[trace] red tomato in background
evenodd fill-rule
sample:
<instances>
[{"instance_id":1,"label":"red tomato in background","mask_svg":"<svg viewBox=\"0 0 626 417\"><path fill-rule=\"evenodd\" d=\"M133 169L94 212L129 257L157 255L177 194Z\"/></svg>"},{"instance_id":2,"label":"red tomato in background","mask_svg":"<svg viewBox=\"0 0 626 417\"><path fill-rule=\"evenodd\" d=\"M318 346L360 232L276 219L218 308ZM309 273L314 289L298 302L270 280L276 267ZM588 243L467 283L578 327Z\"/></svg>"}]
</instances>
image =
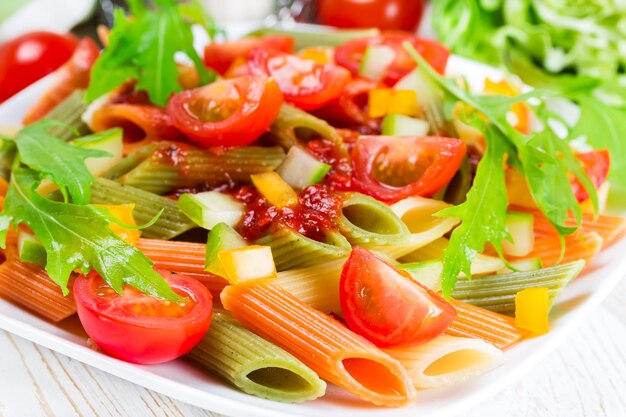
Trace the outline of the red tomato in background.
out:
<instances>
[{"instance_id":1,"label":"red tomato in background","mask_svg":"<svg viewBox=\"0 0 626 417\"><path fill-rule=\"evenodd\" d=\"M587 152L577 153L576 156L582 164L585 171L591 180L597 190L606 181L610 168L610 155L608 150L595 150ZM588 193L580 182L574 177L571 182L573 192L579 202L586 201L589 197Z\"/></svg>"},{"instance_id":2,"label":"red tomato in background","mask_svg":"<svg viewBox=\"0 0 626 417\"><path fill-rule=\"evenodd\" d=\"M326 25L347 28L367 28L374 27L384 30L402 30L416 32L423 14L424 4L423 0L318 0L317 7L319 23Z\"/></svg>"},{"instance_id":3,"label":"red tomato in background","mask_svg":"<svg viewBox=\"0 0 626 417\"><path fill-rule=\"evenodd\" d=\"M382 45L390 47L395 51L396 55L394 60L387 69L383 81L387 86L392 86L416 67L415 61L403 47L403 42L409 42L436 71L443 74L445 70L450 53L445 47L436 41L420 38L412 34L399 32L393 32L378 36L353 40L337 47L334 56L336 63L348 69L354 74L358 74L363 56L369 46L378 46Z\"/></svg>"},{"instance_id":4,"label":"red tomato in background","mask_svg":"<svg viewBox=\"0 0 626 417\"><path fill-rule=\"evenodd\" d=\"M48 91L42 96L38 100L32 108L30 108L23 121L25 125L36 121L42 118L50 111L68 97L73 92L77 89L86 89L89 84L91 69L100 53L100 49L93 39L89 38L84 38L79 43L69 60L60 67L55 75L54 82Z\"/></svg>"},{"instance_id":5,"label":"red tomato in background","mask_svg":"<svg viewBox=\"0 0 626 417\"><path fill-rule=\"evenodd\" d=\"M78 43L78 39L71 35L64 35L48 32L33 32L18 37L1 45L0 50L0 103L31 84L57 69L71 57Z\"/></svg>"},{"instance_id":6,"label":"red tomato in background","mask_svg":"<svg viewBox=\"0 0 626 417\"><path fill-rule=\"evenodd\" d=\"M391 203L412 196L429 197L446 185L455 175L466 152L465 142L459 139L431 136L418 137L362 136L355 144L351 153L353 165L353 184L361 192L384 202Z\"/></svg>"},{"instance_id":7,"label":"red tomato in background","mask_svg":"<svg viewBox=\"0 0 626 417\"><path fill-rule=\"evenodd\" d=\"M309 59L305 59L292 55L267 50L255 49L249 55L248 67L252 74L261 75L267 75L275 79L287 102L305 110L315 110L327 104L337 98L351 79L350 72L339 66L329 63L323 64Z\"/></svg>"},{"instance_id":8,"label":"red tomato in background","mask_svg":"<svg viewBox=\"0 0 626 417\"><path fill-rule=\"evenodd\" d=\"M86 276L81 276L74 282L74 295L80 320L88 335L105 351L112 356L130 362L142 364L152 364L170 361L187 353L200 341L207 331L211 322L212 300L210 293L198 280L182 275L177 275L164 271L158 271L177 294L188 299L179 303L168 302L142 293L129 286L125 286L121 296L108 286L97 272L93 271Z\"/></svg>"},{"instance_id":9,"label":"red tomato in background","mask_svg":"<svg viewBox=\"0 0 626 417\"><path fill-rule=\"evenodd\" d=\"M213 69L223 75L229 68L237 58L246 58L251 50L258 48L267 50L271 50L288 53L293 53L295 42L293 38L289 36L267 36L265 37L248 37L234 41L219 43L212 43L206 46L204 52L204 62L206 66Z\"/></svg>"},{"instance_id":10,"label":"red tomato in background","mask_svg":"<svg viewBox=\"0 0 626 417\"><path fill-rule=\"evenodd\" d=\"M231 79L221 80L208 85L176 94L168 102L167 110L175 127L185 134L193 141L204 147L221 146L244 146L254 141L267 130L278 114L283 101L282 93L274 80L265 76L252 76L248 75Z\"/></svg>"},{"instance_id":11,"label":"red tomato in background","mask_svg":"<svg viewBox=\"0 0 626 417\"><path fill-rule=\"evenodd\" d=\"M361 247L355 247L343 268L340 281L340 303L343 316L350 329L364 337L380 347L389 347L401 345L413 345L428 342L443 332L455 318L456 312L452 306L432 291L413 280L408 273L397 269Z\"/></svg>"}]
</instances>

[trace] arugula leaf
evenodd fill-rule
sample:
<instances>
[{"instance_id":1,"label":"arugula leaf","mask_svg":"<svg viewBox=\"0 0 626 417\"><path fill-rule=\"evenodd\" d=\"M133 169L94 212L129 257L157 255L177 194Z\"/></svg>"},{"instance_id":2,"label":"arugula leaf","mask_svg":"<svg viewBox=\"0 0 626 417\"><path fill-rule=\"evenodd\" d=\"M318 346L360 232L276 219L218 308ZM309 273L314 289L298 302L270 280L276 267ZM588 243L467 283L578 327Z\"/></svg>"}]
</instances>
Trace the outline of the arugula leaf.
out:
<instances>
[{"instance_id":1,"label":"arugula leaf","mask_svg":"<svg viewBox=\"0 0 626 417\"><path fill-rule=\"evenodd\" d=\"M0 247L6 247L6 235L10 224L16 227L21 223L27 224L41 241L47 253L46 270L54 282L61 286L64 294L68 293L67 284L71 273L77 269L86 274L94 268L116 292L121 293L124 284L128 284L147 294L174 302L180 301L180 297L172 290L164 279L153 268L153 263L140 251L121 240L109 227L109 218L100 210L90 205L77 205L51 201L39 195L36 190L40 182L38 175L34 170L18 168L13 171L3 211L0 215Z\"/></svg>"},{"instance_id":2,"label":"arugula leaf","mask_svg":"<svg viewBox=\"0 0 626 417\"><path fill-rule=\"evenodd\" d=\"M487 149L479 163L473 185L468 194L465 202L457 206L451 207L442 211L437 215L454 217L461 220L461 224L452 233L449 244L444 253L444 261L442 276L442 285L443 293L446 298L450 297L459 273L464 272L469 278L471 274L471 264L476 254L484 251L484 247L487 242L491 243L499 254L502 255L501 242L505 239L510 241L511 237L506 228L506 215L507 205L505 175L503 168L506 156L512 152L501 132L491 127L486 130Z\"/></svg>"},{"instance_id":3,"label":"arugula leaf","mask_svg":"<svg viewBox=\"0 0 626 417\"><path fill-rule=\"evenodd\" d=\"M199 74L201 83L205 84L216 80L216 75L205 68L193 45L192 23L202 24L212 36L216 33L214 22L195 7L188 5L184 8L173 0L158 0L154 2L158 7L151 11L141 0L133 0L129 2L134 18L128 18L120 8L115 11L115 24L109 38L109 44L96 62L92 70L90 84L84 98L89 102L131 80L137 80L137 90L145 90L154 104L164 106L171 94L183 90L177 78L179 74L175 59L175 53L182 52L190 58Z\"/></svg>"},{"instance_id":4,"label":"arugula leaf","mask_svg":"<svg viewBox=\"0 0 626 417\"><path fill-rule=\"evenodd\" d=\"M69 194L75 204L87 204L90 199L90 187L96 181L85 165L84 160L91 157L99 157L110 156L108 152L77 147L51 136L48 132L50 128L55 127L71 128L56 121L43 120L25 127L20 130L14 140L22 163L41 173L41 178L47 178L51 180L58 186L66 202Z\"/></svg>"}]
</instances>

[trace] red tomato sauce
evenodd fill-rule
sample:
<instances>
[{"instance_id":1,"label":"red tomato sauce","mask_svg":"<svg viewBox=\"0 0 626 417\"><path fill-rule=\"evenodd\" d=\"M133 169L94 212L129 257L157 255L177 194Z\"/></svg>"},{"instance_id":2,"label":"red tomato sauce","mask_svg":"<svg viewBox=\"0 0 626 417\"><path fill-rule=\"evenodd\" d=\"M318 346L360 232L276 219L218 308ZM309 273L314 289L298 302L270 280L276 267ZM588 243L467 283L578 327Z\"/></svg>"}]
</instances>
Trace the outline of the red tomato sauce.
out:
<instances>
[{"instance_id":1,"label":"red tomato sauce","mask_svg":"<svg viewBox=\"0 0 626 417\"><path fill-rule=\"evenodd\" d=\"M334 190L341 191L354 191L355 189L352 183L352 162L350 156L350 151L354 143L358 140L359 132L347 129L336 129L342 138L347 150L341 149L334 143L328 140L323 138L311 140L307 143L307 148L311 154L321 161L330 165L331 169L325 178L323 183L327 185Z\"/></svg>"},{"instance_id":2,"label":"red tomato sauce","mask_svg":"<svg viewBox=\"0 0 626 417\"><path fill-rule=\"evenodd\" d=\"M333 221L339 214L342 204L341 196L331 190L327 185L312 185L301 191L299 198L299 205L293 207L277 208L269 204L265 198L256 190L252 187L244 186L234 192L234 197L246 205L246 213L237 228L240 234L247 240L251 242L256 240L272 229L282 226L288 227L311 239L322 242L326 241L326 234L335 227Z\"/></svg>"}]
</instances>

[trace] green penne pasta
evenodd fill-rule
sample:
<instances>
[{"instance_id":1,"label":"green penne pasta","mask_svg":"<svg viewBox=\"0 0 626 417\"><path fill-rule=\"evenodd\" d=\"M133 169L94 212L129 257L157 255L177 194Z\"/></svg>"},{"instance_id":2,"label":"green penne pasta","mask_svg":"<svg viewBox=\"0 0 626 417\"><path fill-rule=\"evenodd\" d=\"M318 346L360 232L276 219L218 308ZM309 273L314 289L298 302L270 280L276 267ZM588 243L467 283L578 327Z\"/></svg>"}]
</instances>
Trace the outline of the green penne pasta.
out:
<instances>
[{"instance_id":1,"label":"green penne pasta","mask_svg":"<svg viewBox=\"0 0 626 417\"><path fill-rule=\"evenodd\" d=\"M175 201L143 190L125 185L106 179L100 179L91 187L91 203L100 204L122 204L131 203L135 204L133 214L138 225L148 223L163 210L161 215L154 224L142 230L142 236L147 238L166 239L171 239L187 231L197 227L195 223L182 213L177 207Z\"/></svg>"},{"instance_id":2,"label":"green penne pasta","mask_svg":"<svg viewBox=\"0 0 626 417\"><path fill-rule=\"evenodd\" d=\"M365 247L375 246L377 251L381 245L402 245L407 243L410 233L408 228L396 214L385 204L369 196L354 192L355 193L346 193L343 203L341 213L336 222L339 229L352 245L359 245Z\"/></svg>"},{"instance_id":3,"label":"green penne pasta","mask_svg":"<svg viewBox=\"0 0 626 417\"><path fill-rule=\"evenodd\" d=\"M318 377L316 373L290 354L243 327L227 311L214 311L211 325L207 334L202 340L188 355L192 359L213 373L218 375L248 394L276 401L295 403L318 398L325 393L326 383Z\"/></svg>"},{"instance_id":4,"label":"green penne pasta","mask_svg":"<svg viewBox=\"0 0 626 417\"><path fill-rule=\"evenodd\" d=\"M351 246L345 237L336 231L332 231L328 233L326 242L319 242L309 238L287 227L283 226L276 230L272 230L269 234L255 241L255 244L269 246L271 247L275 264L278 271L282 271L294 268L302 268L313 265L331 261L337 259L346 257L350 254Z\"/></svg>"},{"instance_id":5,"label":"green penne pasta","mask_svg":"<svg viewBox=\"0 0 626 417\"><path fill-rule=\"evenodd\" d=\"M270 36L274 35L294 37L296 50L308 47L321 46L338 46L351 40L371 37L379 35L380 31L376 28L362 29L321 29L321 27L311 25L312 29L307 31L306 25L298 25L304 29L299 30L288 28L282 28L277 26L271 27L264 27L251 33L250 36Z\"/></svg>"},{"instance_id":6,"label":"green penne pasta","mask_svg":"<svg viewBox=\"0 0 626 417\"><path fill-rule=\"evenodd\" d=\"M86 135L91 132L88 126L83 122L81 118L88 105L83 101L84 94L84 90L76 90L49 112L45 117L47 120L54 120L68 126L66 127L53 127L48 131L51 135L64 140L69 140Z\"/></svg>"},{"instance_id":7,"label":"green penne pasta","mask_svg":"<svg viewBox=\"0 0 626 417\"><path fill-rule=\"evenodd\" d=\"M158 144L156 143L152 143L142 147L134 152L128 155L121 161L104 174L103 177L115 180L126 174L135 168L150 156L156 149Z\"/></svg>"},{"instance_id":8,"label":"green penne pasta","mask_svg":"<svg viewBox=\"0 0 626 417\"><path fill-rule=\"evenodd\" d=\"M230 148L219 152L214 152L176 143L169 142L159 144L153 152L134 168L119 178L119 182L158 194L165 194L177 189L205 185L213 186L231 182L249 182L251 174L259 173L273 170L281 163L285 156L284 151L278 147L258 147L254 146Z\"/></svg>"},{"instance_id":9,"label":"green penne pasta","mask_svg":"<svg viewBox=\"0 0 626 417\"><path fill-rule=\"evenodd\" d=\"M503 314L514 315L515 311L515 295L523 289L540 287L549 289L549 296L552 305L567 284L578 275L585 265L583 260L537 270L479 277L470 280L460 277L452 294L455 299Z\"/></svg>"},{"instance_id":10,"label":"green penne pasta","mask_svg":"<svg viewBox=\"0 0 626 417\"><path fill-rule=\"evenodd\" d=\"M330 125L325 121L295 107L284 104L281 108L279 114L270 127L270 132L277 143L286 149L288 149L297 144L305 144L309 139L322 137L343 147L343 140L334 127Z\"/></svg>"},{"instance_id":11,"label":"green penne pasta","mask_svg":"<svg viewBox=\"0 0 626 417\"><path fill-rule=\"evenodd\" d=\"M305 268L295 269L279 272L277 278L271 283L281 287L292 294L305 303L318 310L327 313L333 312L339 314L341 313L339 298L339 283L342 270L347 258L345 258Z\"/></svg>"}]
</instances>

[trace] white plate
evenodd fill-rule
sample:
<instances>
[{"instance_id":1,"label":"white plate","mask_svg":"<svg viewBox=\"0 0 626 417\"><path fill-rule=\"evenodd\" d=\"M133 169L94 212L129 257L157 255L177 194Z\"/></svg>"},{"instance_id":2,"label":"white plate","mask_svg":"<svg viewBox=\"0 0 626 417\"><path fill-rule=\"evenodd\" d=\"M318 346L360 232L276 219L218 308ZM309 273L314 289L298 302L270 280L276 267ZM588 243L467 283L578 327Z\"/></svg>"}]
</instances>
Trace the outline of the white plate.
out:
<instances>
[{"instance_id":1,"label":"white plate","mask_svg":"<svg viewBox=\"0 0 626 417\"><path fill-rule=\"evenodd\" d=\"M223 414L252 417L279 416L344 417L447 417L459 414L491 396L515 381L523 374L534 367L572 333L590 312L601 303L626 273L626 240L622 240L600 256L582 278L578 279L565 289L552 313L551 331L546 335L525 341L505 353L503 365L491 372L454 387L419 392L417 404L409 408L399 409L380 409L361 401L335 387L329 387L326 397L310 402L296 405L278 403L246 395L226 385L210 375L199 370L185 360L179 360L159 366L138 366L114 359L86 348L86 337L76 318L67 320L60 325L53 325L28 312L0 299L0 328L107 372L185 402ZM50 79L43 79L0 106L0 126L17 125L30 103L43 92ZM449 72L463 74L474 84L480 84L486 74L497 78L500 73L492 68L453 56L449 64Z\"/></svg>"}]
</instances>

